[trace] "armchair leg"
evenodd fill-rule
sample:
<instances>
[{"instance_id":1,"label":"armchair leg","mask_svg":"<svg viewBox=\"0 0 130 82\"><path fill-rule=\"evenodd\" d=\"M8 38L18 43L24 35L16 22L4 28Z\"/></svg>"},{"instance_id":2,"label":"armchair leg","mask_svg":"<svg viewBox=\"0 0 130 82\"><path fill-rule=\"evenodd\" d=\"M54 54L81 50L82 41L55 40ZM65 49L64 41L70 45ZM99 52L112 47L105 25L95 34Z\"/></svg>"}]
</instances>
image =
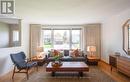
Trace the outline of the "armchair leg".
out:
<instances>
[{"instance_id":1,"label":"armchair leg","mask_svg":"<svg viewBox=\"0 0 130 82\"><path fill-rule=\"evenodd\" d=\"M27 79L28 81L29 78L28 71L29 69L27 67L27 73L26 71Z\"/></svg>"},{"instance_id":2,"label":"armchair leg","mask_svg":"<svg viewBox=\"0 0 130 82\"><path fill-rule=\"evenodd\" d=\"M32 68L34 68L34 70L38 71L38 65L36 65Z\"/></svg>"},{"instance_id":3,"label":"armchair leg","mask_svg":"<svg viewBox=\"0 0 130 82\"><path fill-rule=\"evenodd\" d=\"M38 65L36 65L36 68L38 72Z\"/></svg>"},{"instance_id":4,"label":"armchair leg","mask_svg":"<svg viewBox=\"0 0 130 82\"><path fill-rule=\"evenodd\" d=\"M15 69L15 65L14 68L12 76L12 80L14 77Z\"/></svg>"}]
</instances>

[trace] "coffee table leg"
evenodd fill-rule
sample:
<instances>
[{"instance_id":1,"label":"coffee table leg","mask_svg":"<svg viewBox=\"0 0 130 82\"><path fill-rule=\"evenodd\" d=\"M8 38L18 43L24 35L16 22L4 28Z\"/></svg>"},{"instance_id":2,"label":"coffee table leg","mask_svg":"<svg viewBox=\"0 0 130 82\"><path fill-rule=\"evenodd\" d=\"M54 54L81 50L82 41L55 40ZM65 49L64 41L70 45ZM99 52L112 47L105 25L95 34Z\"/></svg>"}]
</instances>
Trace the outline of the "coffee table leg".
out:
<instances>
[{"instance_id":1,"label":"coffee table leg","mask_svg":"<svg viewBox=\"0 0 130 82\"><path fill-rule=\"evenodd\" d=\"M79 72L79 76L82 77L83 77L83 72Z\"/></svg>"},{"instance_id":2,"label":"coffee table leg","mask_svg":"<svg viewBox=\"0 0 130 82\"><path fill-rule=\"evenodd\" d=\"M52 72L52 76L55 76L55 72Z\"/></svg>"}]
</instances>

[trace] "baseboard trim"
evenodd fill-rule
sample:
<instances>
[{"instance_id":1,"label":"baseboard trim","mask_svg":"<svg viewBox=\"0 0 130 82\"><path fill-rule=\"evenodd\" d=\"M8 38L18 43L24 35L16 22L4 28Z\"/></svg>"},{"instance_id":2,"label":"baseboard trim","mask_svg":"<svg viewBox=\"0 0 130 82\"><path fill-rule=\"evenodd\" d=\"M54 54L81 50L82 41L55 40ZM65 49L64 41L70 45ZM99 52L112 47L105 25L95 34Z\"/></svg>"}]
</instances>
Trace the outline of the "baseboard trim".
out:
<instances>
[{"instance_id":1,"label":"baseboard trim","mask_svg":"<svg viewBox=\"0 0 130 82\"><path fill-rule=\"evenodd\" d=\"M108 65L110 64L105 61L100 59L100 61Z\"/></svg>"}]
</instances>

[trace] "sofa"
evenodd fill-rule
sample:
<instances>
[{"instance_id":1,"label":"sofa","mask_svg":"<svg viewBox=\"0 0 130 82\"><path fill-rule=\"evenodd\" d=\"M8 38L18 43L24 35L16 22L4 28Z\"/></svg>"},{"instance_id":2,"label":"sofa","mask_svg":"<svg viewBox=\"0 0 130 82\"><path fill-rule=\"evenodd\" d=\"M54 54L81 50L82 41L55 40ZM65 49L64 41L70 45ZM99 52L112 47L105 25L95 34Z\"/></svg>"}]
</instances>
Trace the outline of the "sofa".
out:
<instances>
[{"instance_id":1,"label":"sofa","mask_svg":"<svg viewBox=\"0 0 130 82\"><path fill-rule=\"evenodd\" d=\"M70 53L70 50L63 50L63 55L60 59L60 61L68 62L72 61L71 62L75 61L76 62L87 62L87 55L83 53L83 52L82 50L80 56L76 57L72 57L71 54L73 53ZM48 63L54 61L55 61L54 57L50 55L52 54L48 53L45 58L46 62Z\"/></svg>"}]
</instances>

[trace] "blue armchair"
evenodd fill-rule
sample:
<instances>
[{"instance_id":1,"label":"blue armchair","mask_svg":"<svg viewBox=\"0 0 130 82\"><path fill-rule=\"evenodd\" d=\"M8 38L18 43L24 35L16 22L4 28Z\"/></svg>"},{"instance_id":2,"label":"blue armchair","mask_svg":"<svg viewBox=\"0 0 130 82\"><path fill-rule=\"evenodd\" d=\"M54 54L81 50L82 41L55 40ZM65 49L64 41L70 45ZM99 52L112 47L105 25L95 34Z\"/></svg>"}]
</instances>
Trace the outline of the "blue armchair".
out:
<instances>
[{"instance_id":1,"label":"blue armchair","mask_svg":"<svg viewBox=\"0 0 130 82\"><path fill-rule=\"evenodd\" d=\"M26 57L24 52L18 52L20 53L10 54L11 59L14 64L14 68L13 72L12 79L14 78L14 74L17 73L26 73L27 77L28 80L28 73L29 69L33 67L37 67L37 71L38 69L37 62L27 61L26 62ZM24 70L26 71L21 71ZM16 69L17 69L17 70L16 71Z\"/></svg>"}]
</instances>

